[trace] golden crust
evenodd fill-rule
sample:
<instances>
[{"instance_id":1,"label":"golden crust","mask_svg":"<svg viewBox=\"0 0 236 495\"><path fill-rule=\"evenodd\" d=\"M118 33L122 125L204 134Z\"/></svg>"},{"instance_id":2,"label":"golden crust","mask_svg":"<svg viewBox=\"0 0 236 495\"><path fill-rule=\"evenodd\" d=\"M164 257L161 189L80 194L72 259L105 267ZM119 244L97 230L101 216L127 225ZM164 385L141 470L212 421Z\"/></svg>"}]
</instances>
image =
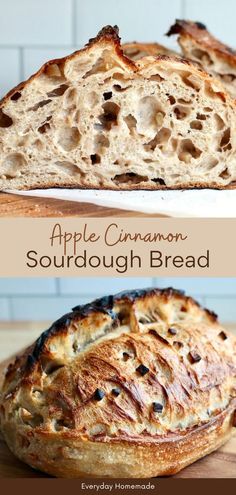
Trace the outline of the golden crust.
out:
<instances>
[{"instance_id":1,"label":"golden crust","mask_svg":"<svg viewBox=\"0 0 236 495\"><path fill-rule=\"evenodd\" d=\"M0 416L2 432L10 448L18 457L32 466L56 476L68 477L89 476L126 477L146 477L172 474L217 448L226 441L232 432L236 393L236 338L221 327L215 314L201 308L194 300L175 290L148 289L122 293L97 300L85 306L79 306L56 322L22 355L8 368L1 394Z\"/></svg>"}]
</instances>

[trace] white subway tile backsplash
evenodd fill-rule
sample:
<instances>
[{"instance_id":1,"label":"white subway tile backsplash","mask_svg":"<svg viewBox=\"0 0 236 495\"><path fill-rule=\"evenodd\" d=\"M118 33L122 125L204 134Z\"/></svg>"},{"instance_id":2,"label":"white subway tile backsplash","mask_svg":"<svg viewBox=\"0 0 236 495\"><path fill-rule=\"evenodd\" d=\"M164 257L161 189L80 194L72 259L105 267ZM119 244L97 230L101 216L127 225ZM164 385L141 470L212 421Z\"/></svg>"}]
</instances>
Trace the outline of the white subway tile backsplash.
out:
<instances>
[{"instance_id":1,"label":"white subway tile backsplash","mask_svg":"<svg viewBox=\"0 0 236 495\"><path fill-rule=\"evenodd\" d=\"M72 0L0 0L1 17L0 18L0 44L15 45L23 46L28 45L68 45L72 43Z\"/></svg>"},{"instance_id":2,"label":"white subway tile backsplash","mask_svg":"<svg viewBox=\"0 0 236 495\"><path fill-rule=\"evenodd\" d=\"M157 41L172 47L173 41L164 36L173 21L177 18L181 17L182 11L182 0L172 0L170 5L168 1L164 0L134 0L99 0L87 0L85 1L77 0L77 44L85 44L89 38L96 36L97 32L104 26L108 24L119 25L122 41Z\"/></svg>"},{"instance_id":3,"label":"white subway tile backsplash","mask_svg":"<svg viewBox=\"0 0 236 495\"><path fill-rule=\"evenodd\" d=\"M29 296L36 295L45 295L56 294L56 283L55 279L51 278L0 278L0 295L6 296L9 295L31 295Z\"/></svg>"},{"instance_id":4,"label":"white subway tile backsplash","mask_svg":"<svg viewBox=\"0 0 236 495\"><path fill-rule=\"evenodd\" d=\"M201 304L219 313L220 317L222 321L232 322L236 320L236 279L184 278L159 278L155 279L147 278L91 278L37 279L24 279L19 278L13 279L0 279L0 321L5 319L43 321L48 319L53 321L64 313L70 311L73 306L87 303L98 297L115 293L124 290L142 288L154 286L162 288L172 286L175 288L185 290L187 295L191 295ZM218 291L213 289L218 286Z\"/></svg>"},{"instance_id":5,"label":"white subway tile backsplash","mask_svg":"<svg viewBox=\"0 0 236 495\"><path fill-rule=\"evenodd\" d=\"M211 310L217 313L219 317L219 320L223 322L232 323L236 322L236 298L230 297L228 298L206 297L206 307Z\"/></svg>"},{"instance_id":6,"label":"white subway tile backsplash","mask_svg":"<svg viewBox=\"0 0 236 495\"><path fill-rule=\"evenodd\" d=\"M52 48L54 47L48 48L38 48L28 48L24 49L23 54L23 74L24 78L28 78L34 73L38 71L44 63L50 60L64 57L76 50L76 48L72 47L62 48L64 47Z\"/></svg>"},{"instance_id":7,"label":"white subway tile backsplash","mask_svg":"<svg viewBox=\"0 0 236 495\"><path fill-rule=\"evenodd\" d=\"M236 278L197 278L188 277L184 278L178 277L169 278L155 278L155 285L159 287L165 287L169 286L174 287L178 289L186 291L187 294L195 296L195 295L200 294L203 296L210 295L214 296L215 295L227 295L231 296L234 295L236 300Z\"/></svg>"},{"instance_id":8,"label":"white subway tile backsplash","mask_svg":"<svg viewBox=\"0 0 236 495\"><path fill-rule=\"evenodd\" d=\"M10 320L11 315L10 312L10 303L9 299L5 298L0 298L0 321L6 321Z\"/></svg>"},{"instance_id":9,"label":"white subway tile backsplash","mask_svg":"<svg viewBox=\"0 0 236 495\"><path fill-rule=\"evenodd\" d=\"M224 42L234 47L236 46L235 31L236 5L235 0L224 0L224 2L217 0L185 0L185 18L196 21L200 21L206 24L209 30L211 30L213 34Z\"/></svg>"},{"instance_id":10,"label":"white subway tile backsplash","mask_svg":"<svg viewBox=\"0 0 236 495\"><path fill-rule=\"evenodd\" d=\"M2 49L0 45L0 64L1 68L0 77L0 98L4 96L10 89L18 84L20 79L20 64L19 49L3 48Z\"/></svg>"},{"instance_id":11,"label":"white subway tile backsplash","mask_svg":"<svg viewBox=\"0 0 236 495\"><path fill-rule=\"evenodd\" d=\"M95 297L100 296L112 294L124 290L130 290L132 289L149 287L153 286L152 278L128 278L75 278L74 279L68 278L62 278L59 280L60 292L62 294L75 294L86 295L90 294Z\"/></svg>"},{"instance_id":12,"label":"white subway tile backsplash","mask_svg":"<svg viewBox=\"0 0 236 495\"><path fill-rule=\"evenodd\" d=\"M87 297L77 296L79 297L72 296L74 297L63 297L59 298L55 297L34 297L30 298L24 297L13 297L11 301L11 319L14 321L25 321L29 320L38 321L43 321L48 320L53 322L55 320L61 317L63 314L71 311L72 307L89 302L91 298Z\"/></svg>"}]
</instances>

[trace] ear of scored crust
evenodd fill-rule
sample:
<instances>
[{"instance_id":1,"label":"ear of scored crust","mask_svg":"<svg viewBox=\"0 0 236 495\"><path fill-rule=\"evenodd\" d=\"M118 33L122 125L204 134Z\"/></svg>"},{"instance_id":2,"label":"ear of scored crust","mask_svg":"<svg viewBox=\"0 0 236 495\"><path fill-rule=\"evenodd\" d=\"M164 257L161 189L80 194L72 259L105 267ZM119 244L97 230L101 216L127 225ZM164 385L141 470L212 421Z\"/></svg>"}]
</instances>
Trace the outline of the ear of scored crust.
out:
<instances>
[{"instance_id":1,"label":"ear of scored crust","mask_svg":"<svg viewBox=\"0 0 236 495\"><path fill-rule=\"evenodd\" d=\"M181 39L181 36L190 38L196 43L207 49L216 51L216 52L229 61L234 61L234 64L236 64L236 51L231 48L220 41L211 34L203 23L177 19L175 23L171 26L169 30L166 34L167 36L176 35L180 35L179 40Z\"/></svg>"},{"instance_id":2,"label":"ear of scored crust","mask_svg":"<svg viewBox=\"0 0 236 495\"><path fill-rule=\"evenodd\" d=\"M106 72L109 77L108 71L113 69L116 67L128 72L137 70L134 62L125 56L121 46L118 26L105 26L98 34L95 38L90 39L87 45L83 49L71 56L66 61L64 71L66 78L75 80L77 78L86 77L92 74L101 74Z\"/></svg>"}]
</instances>

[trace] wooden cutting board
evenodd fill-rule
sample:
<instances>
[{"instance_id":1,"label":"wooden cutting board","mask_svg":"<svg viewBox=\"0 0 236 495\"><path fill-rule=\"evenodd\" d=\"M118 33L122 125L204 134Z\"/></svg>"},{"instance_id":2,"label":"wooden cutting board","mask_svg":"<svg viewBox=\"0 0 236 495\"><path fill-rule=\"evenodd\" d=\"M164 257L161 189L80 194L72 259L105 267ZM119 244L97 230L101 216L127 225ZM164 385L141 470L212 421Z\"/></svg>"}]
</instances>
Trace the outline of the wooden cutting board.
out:
<instances>
[{"instance_id":1,"label":"wooden cutting board","mask_svg":"<svg viewBox=\"0 0 236 495\"><path fill-rule=\"evenodd\" d=\"M149 217L162 217L165 215L147 215L143 213L99 206L88 203L82 203L52 199L32 197L27 197L4 193L0 193L0 217L69 217L73 216L88 217Z\"/></svg>"},{"instance_id":2,"label":"wooden cutting board","mask_svg":"<svg viewBox=\"0 0 236 495\"><path fill-rule=\"evenodd\" d=\"M217 451L198 461L186 468L173 477L178 478L236 478L236 433L226 444ZM0 478L34 478L51 477L39 472L32 469L18 460L9 450L0 433ZM11 360L8 359L0 364L0 387L4 370Z\"/></svg>"}]
</instances>

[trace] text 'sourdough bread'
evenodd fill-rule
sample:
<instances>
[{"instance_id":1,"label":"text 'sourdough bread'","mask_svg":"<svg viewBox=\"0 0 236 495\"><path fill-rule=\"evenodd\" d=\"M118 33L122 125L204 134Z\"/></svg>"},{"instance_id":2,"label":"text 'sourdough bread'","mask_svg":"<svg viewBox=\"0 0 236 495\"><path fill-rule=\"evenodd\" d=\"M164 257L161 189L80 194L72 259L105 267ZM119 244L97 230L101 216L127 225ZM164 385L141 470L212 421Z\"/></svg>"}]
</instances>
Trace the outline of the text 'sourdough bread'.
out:
<instances>
[{"instance_id":1,"label":"text 'sourdough bread'","mask_svg":"<svg viewBox=\"0 0 236 495\"><path fill-rule=\"evenodd\" d=\"M116 28L106 27L83 49L65 58L46 63L36 75L10 92L0 103L0 189L21 189L57 187L70 187L112 189L151 189L203 187L222 188L233 186L236 179L236 120L235 103L218 80L201 70L192 62L164 55L142 57L135 62L124 55Z\"/></svg>"},{"instance_id":2,"label":"text 'sourdough bread'","mask_svg":"<svg viewBox=\"0 0 236 495\"><path fill-rule=\"evenodd\" d=\"M183 56L201 64L204 69L215 77L219 78L232 96L234 98L236 98L236 51L215 38L207 29L205 25L199 22L195 22L183 20L177 20L175 24L170 28L168 35L178 34L178 41L182 49Z\"/></svg>"},{"instance_id":3,"label":"text 'sourdough bread'","mask_svg":"<svg viewBox=\"0 0 236 495\"><path fill-rule=\"evenodd\" d=\"M219 325L215 314L201 308L195 301L172 289L150 289L123 293L97 300L90 304L77 307L54 324L21 356L8 369L2 391L0 413L2 433L11 450L21 459L35 468L59 477L91 476L96 477L137 477L141 478L173 474L222 445L230 436L235 425L234 412L236 405L236 338Z\"/></svg>"}]
</instances>

